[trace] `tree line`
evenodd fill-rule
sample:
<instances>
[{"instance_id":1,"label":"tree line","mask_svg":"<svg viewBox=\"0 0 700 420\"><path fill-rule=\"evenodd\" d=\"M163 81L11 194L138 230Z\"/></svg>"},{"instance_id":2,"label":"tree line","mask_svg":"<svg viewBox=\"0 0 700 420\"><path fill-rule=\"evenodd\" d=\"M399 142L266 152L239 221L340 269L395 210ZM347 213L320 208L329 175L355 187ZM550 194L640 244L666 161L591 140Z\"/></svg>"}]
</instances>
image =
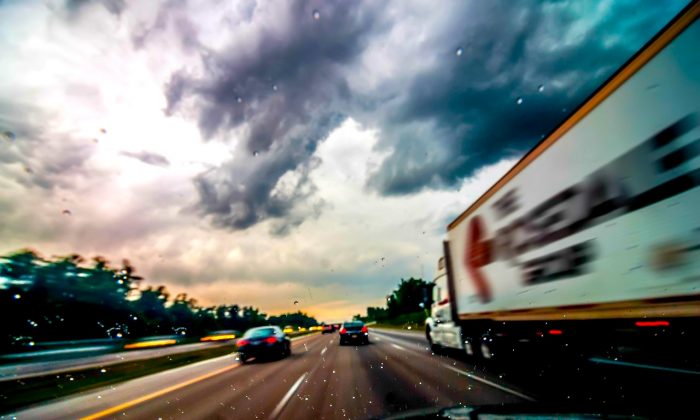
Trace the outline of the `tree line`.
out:
<instances>
[{"instance_id":1,"label":"tree line","mask_svg":"<svg viewBox=\"0 0 700 420\"><path fill-rule=\"evenodd\" d=\"M355 318L367 321L375 321L381 323L391 323L395 324L408 323L420 323L424 321L427 316L430 307L432 303L432 293L433 283L411 277L408 279L401 279L397 286L386 299L386 306L382 307L368 307L366 316L355 315Z\"/></svg>"},{"instance_id":2,"label":"tree line","mask_svg":"<svg viewBox=\"0 0 700 420\"><path fill-rule=\"evenodd\" d=\"M199 306L197 300L182 292L172 297L164 286L140 287L143 277L136 275L136 268L125 258L119 265L111 265L105 258L98 256L88 260L77 254L45 258L32 249L24 249L0 257L0 304L5 315L0 323L0 352L25 347L28 343L101 338L136 338L157 335L170 335L175 334L199 337L216 330L233 330L244 331L252 327L271 324L310 327L318 324L315 318L301 312L269 317L256 307L235 305Z\"/></svg>"}]
</instances>

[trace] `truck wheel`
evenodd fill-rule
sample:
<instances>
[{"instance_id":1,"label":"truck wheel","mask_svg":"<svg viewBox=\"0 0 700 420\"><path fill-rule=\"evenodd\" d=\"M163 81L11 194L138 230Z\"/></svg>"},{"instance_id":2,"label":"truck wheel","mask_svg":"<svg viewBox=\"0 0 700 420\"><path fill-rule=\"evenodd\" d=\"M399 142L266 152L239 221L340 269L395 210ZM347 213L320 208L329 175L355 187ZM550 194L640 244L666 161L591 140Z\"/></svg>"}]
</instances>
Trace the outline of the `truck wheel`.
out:
<instances>
[{"instance_id":1,"label":"truck wheel","mask_svg":"<svg viewBox=\"0 0 700 420\"><path fill-rule=\"evenodd\" d=\"M493 347L492 342L494 341L488 336L484 336L481 340L479 346L479 353L481 358L485 360L492 360L494 356Z\"/></svg>"},{"instance_id":2,"label":"truck wheel","mask_svg":"<svg viewBox=\"0 0 700 420\"><path fill-rule=\"evenodd\" d=\"M473 340L470 338L465 338L464 341L464 352L467 358L471 358L475 357L475 353L474 349Z\"/></svg>"},{"instance_id":3,"label":"truck wheel","mask_svg":"<svg viewBox=\"0 0 700 420\"><path fill-rule=\"evenodd\" d=\"M433 353L437 354L439 353L441 349L440 345L433 343L432 339L430 335L430 329L428 326L426 329L426 338L429 344L430 349Z\"/></svg>"}]
</instances>

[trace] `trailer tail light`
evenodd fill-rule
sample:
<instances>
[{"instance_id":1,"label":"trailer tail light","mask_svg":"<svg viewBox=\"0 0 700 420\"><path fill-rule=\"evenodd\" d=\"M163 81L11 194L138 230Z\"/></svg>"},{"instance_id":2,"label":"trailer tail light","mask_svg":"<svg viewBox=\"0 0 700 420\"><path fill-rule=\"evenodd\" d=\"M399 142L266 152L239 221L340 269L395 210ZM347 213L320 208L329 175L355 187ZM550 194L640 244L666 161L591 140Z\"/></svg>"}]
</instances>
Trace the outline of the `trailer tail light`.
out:
<instances>
[{"instance_id":1,"label":"trailer tail light","mask_svg":"<svg viewBox=\"0 0 700 420\"><path fill-rule=\"evenodd\" d=\"M551 335L562 335L564 331L556 329L551 329L547 332Z\"/></svg>"},{"instance_id":2,"label":"trailer tail light","mask_svg":"<svg viewBox=\"0 0 700 420\"><path fill-rule=\"evenodd\" d=\"M634 324L638 327L667 327L671 324L667 321L663 320L660 320L656 321L638 321Z\"/></svg>"},{"instance_id":3,"label":"trailer tail light","mask_svg":"<svg viewBox=\"0 0 700 420\"><path fill-rule=\"evenodd\" d=\"M363 326L361 330L361 332L366 334L367 332L368 334L368 330L367 326Z\"/></svg>"},{"instance_id":4,"label":"trailer tail light","mask_svg":"<svg viewBox=\"0 0 700 420\"><path fill-rule=\"evenodd\" d=\"M273 343L277 342L277 339L274 337L269 337L265 339L265 342L269 344L273 344Z\"/></svg>"},{"instance_id":5,"label":"trailer tail light","mask_svg":"<svg viewBox=\"0 0 700 420\"><path fill-rule=\"evenodd\" d=\"M347 332L347 331L344 327L340 329L339 333L342 334L346 334Z\"/></svg>"}]
</instances>

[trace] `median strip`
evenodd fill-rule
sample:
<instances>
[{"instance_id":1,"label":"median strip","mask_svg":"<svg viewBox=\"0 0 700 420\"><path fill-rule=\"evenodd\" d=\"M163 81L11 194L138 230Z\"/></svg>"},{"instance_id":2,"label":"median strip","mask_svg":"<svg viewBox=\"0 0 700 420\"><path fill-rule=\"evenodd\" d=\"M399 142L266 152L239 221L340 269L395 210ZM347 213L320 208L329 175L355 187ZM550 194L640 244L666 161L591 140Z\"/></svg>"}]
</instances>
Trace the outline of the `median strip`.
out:
<instances>
[{"instance_id":1,"label":"median strip","mask_svg":"<svg viewBox=\"0 0 700 420\"><path fill-rule=\"evenodd\" d=\"M126 361L115 364L92 364L82 367L76 366L60 373L48 372L27 378L15 379L0 381L0 394L5 396L0 414L12 410L20 409L36 403L64 397L108 385L114 384L187 365L205 361L231 354L234 349L230 346L216 346L182 353L161 355L150 359L142 359Z\"/></svg>"}]
</instances>

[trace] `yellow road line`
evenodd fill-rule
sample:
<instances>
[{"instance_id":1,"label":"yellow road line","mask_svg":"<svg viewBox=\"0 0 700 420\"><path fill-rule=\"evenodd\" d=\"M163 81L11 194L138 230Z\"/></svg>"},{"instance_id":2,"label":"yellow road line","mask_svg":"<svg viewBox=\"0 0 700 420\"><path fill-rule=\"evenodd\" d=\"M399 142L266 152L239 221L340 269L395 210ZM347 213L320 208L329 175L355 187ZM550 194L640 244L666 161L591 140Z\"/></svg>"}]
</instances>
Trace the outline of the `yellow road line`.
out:
<instances>
[{"instance_id":1,"label":"yellow road line","mask_svg":"<svg viewBox=\"0 0 700 420\"><path fill-rule=\"evenodd\" d=\"M92 420L107 416L149 400L156 398L165 394L217 375L236 368L240 366L239 364L233 364L233 365L225 367L180 383L154 392L132 400L104 410L81 418L81 420Z\"/></svg>"},{"instance_id":2,"label":"yellow road line","mask_svg":"<svg viewBox=\"0 0 700 420\"><path fill-rule=\"evenodd\" d=\"M228 371L240 366L239 364L235 364L200 376L183 382L154 392L132 400L87 416L81 418L80 420L89 420L98 419L131 407L146 401L156 398L165 394L217 375L224 372ZM295 340L291 344L303 342L317 334L310 334L304 337L300 337L304 340Z\"/></svg>"}]
</instances>

